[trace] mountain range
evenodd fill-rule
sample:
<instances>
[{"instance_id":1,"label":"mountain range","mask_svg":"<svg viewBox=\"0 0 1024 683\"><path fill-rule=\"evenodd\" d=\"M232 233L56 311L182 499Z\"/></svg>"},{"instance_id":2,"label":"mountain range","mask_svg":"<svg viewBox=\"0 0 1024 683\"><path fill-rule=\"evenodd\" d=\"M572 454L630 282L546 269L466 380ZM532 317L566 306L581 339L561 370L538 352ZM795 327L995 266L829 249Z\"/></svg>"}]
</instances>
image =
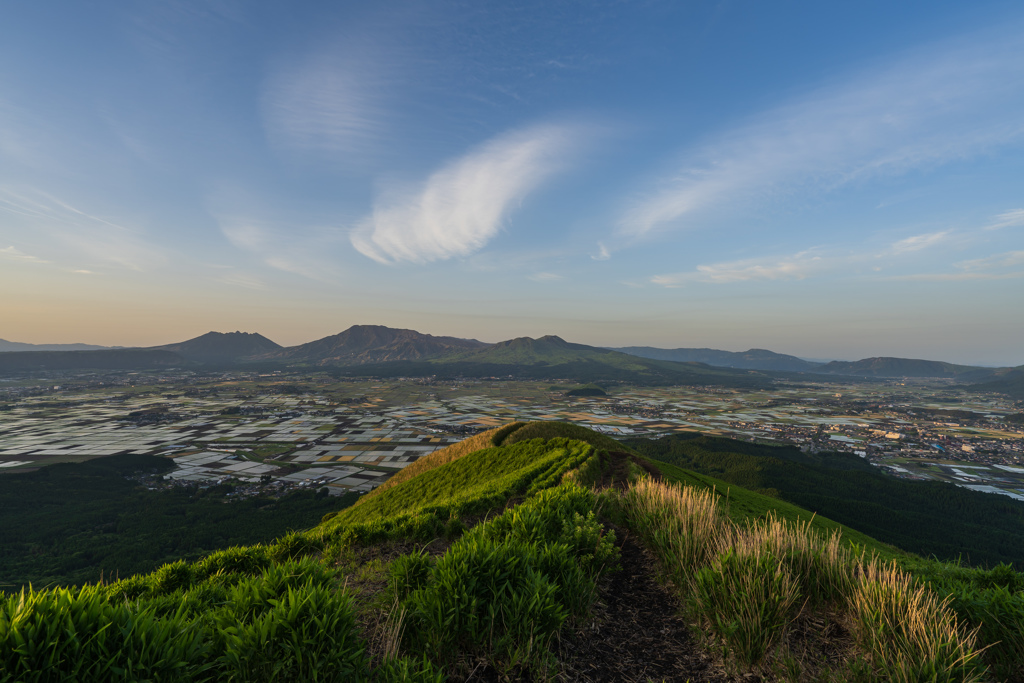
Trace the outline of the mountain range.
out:
<instances>
[{"instance_id":1,"label":"mountain range","mask_svg":"<svg viewBox=\"0 0 1024 683\"><path fill-rule=\"evenodd\" d=\"M159 368L185 365L232 366L236 365L307 366L335 369L339 374L369 376L512 376L527 379L572 378L587 382L603 380L663 384L709 384L729 386L768 386L774 377L840 376L870 378L945 378L967 383L977 388L1024 396L1024 368L987 368L926 360L885 357L818 363L762 349L734 352L703 348L663 349L643 346L604 348L572 343L552 335L537 338L521 337L493 344L471 339L424 334L413 330L374 325L355 325L340 333L286 348L259 334L242 332L211 332L183 342L140 349L103 348L90 350L86 345L31 345L0 341L10 353L0 353L0 372L40 370Z\"/></svg>"},{"instance_id":2,"label":"mountain range","mask_svg":"<svg viewBox=\"0 0 1024 683\"><path fill-rule=\"evenodd\" d=\"M437 358L484 349L491 345L476 340L451 337L438 337L406 329L397 329L376 325L355 325L340 333L301 345L269 351L250 357L254 360L309 363L319 365L353 365L399 361L417 361Z\"/></svg>"},{"instance_id":3,"label":"mountain range","mask_svg":"<svg viewBox=\"0 0 1024 683\"><path fill-rule=\"evenodd\" d=\"M122 348L120 347L107 347L80 343L60 344L36 344L8 341L0 338L0 353L7 352L50 351L74 351L97 350L112 348Z\"/></svg>"},{"instance_id":4,"label":"mountain range","mask_svg":"<svg viewBox=\"0 0 1024 683\"><path fill-rule=\"evenodd\" d=\"M273 353L282 350L282 346L257 333L246 333L242 332L222 333L212 331L203 335L183 342L155 347L152 349L172 352L186 360L204 363L233 363L243 358L254 357Z\"/></svg>"},{"instance_id":5,"label":"mountain range","mask_svg":"<svg viewBox=\"0 0 1024 683\"><path fill-rule=\"evenodd\" d=\"M743 369L804 372L814 371L823 364L808 361L794 356L776 353L765 349L753 349L743 352L732 352L706 348L688 348L666 349L644 346L633 346L612 349L628 354L653 359L681 362L700 362L708 365Z\"/></svg>"}]
</instances>

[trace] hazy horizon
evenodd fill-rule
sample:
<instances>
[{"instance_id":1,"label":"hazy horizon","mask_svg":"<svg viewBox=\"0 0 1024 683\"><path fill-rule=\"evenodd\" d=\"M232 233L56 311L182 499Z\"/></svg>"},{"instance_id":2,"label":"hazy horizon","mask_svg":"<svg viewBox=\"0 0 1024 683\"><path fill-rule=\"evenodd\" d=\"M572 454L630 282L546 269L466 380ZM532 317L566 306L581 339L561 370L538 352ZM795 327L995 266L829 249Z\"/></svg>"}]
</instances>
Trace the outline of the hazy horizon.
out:
<instances>
[{"instance_id":1,"label":"hazy horizon","mask_svg":"<svg viewBox=\"0 0 1024 683\"><path fill-rule=\"evenodd\" d=\"M179 342L211 331L254 330L287 347L338 333L353 324L378 324L487 341L550 334L593 346L704 347L737 351L760 348L807 358L905 357L989 365L1024 365L1024 52L1024 10L1012 3L832 4L541 2L463 4L448 2L257 4L228 1L11 7L0 27L0 98L0 338L18 342L145 346Z\"/></svg>"},{"instance_id":2,"label":"hazy horizon","mask_svg":"<svg viewBox=\"0 0 1024 683\"><path fill-rule=\"evenodd\" d=\"M480 336L452 334L441 331L429 332L418 329L414 331L437 336L456 337L466 339L474 339L485 343L492 344L524 336L536 338L552 334L572 343L580 343L602 348L647 347L667 349L686 348L698 349L702 348L739 353L755 349L762 349L797 357L810 362L853 361L874 357L901 357L987 367L1014 367L1024 364L1019 362L1001 362L952 360L948 358L885 354L884 353L845 357L836 355L830 357L810 356L781 349L755 345L733 348L729 348L719 345L695 345L675 344L663 345L640 343L607 344L586 342L549 332L530 335L514 335L498 338L485 338ZM49 344L72 344L76 343L89 344L111 348L132 348L158 346L183 342L210 332L228 333L232 332L257 333L284 347L296 346L337 334L351 326L347 326L343 329L313 338L303 339L289 343L282 343L279 338L264 334L258 330L210 330L187 337L178 338L150 343L128 344L101 344L94 342L71 341L49 342L27 342L0 336L1 341L27 343L44 345ZM409 329L393 325L385 325L392 328ZM376 323L352 323L356 325L367 325Z\"/></svg>"}]
</instances>

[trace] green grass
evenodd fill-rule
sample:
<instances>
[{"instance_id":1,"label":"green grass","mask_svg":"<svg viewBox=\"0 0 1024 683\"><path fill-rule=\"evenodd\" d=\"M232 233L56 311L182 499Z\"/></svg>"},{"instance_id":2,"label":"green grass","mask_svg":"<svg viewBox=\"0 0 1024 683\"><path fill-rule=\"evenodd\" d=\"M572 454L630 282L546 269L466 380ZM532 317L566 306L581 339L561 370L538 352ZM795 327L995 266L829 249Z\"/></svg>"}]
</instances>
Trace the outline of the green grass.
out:
<instances>
[{"instance_id":1,"label":"green grass","mask_svg":"<svg viewBox=\"0 0 1024 683\"><path fill-rule=\"evenodd\" d=\"M547 442L535 440L480 450L414 477L403 485L383 491L378 495L340 513L329 522L332 527L377 521L402 516L411 516L426 513L444 517L480 514L504 504L511 497L524 494L532 483L554 473L580 464L593 453L589 445L561 440Z\"/></svg>"},{"instance_id":2,"label":"green grass","mask_svg":"<svg viewBox=\"0 0 1024 683\"><path fill-rule=\"evenodd\" d=\"M0 682L59 680L196 680L443 681L447 675L460 680L480 673L505 680L553 679L558 672L551 645L566 628L588 626L601 577L615 568L618 552L598 510L620 521L658 557L663 574L708 642L725 650L725 664L762 672L793 663L791 633L815 630L841 612L851 628L840 659L812 677L905 680L975 680L986 672L1003 681L1021 675L1019 653L1024 647L1024 577L1006 565L983 571L907 555L784 501L665 463L655 463L666 481L631 480L629 488L596 492L581 483L601 481L609 462L601 450L625 450L617 441L578 426L546 422L494 430L389 488L379 490L307 531L289 533L272 544L230 548L193 562L180 560L109 585L32 591L0 598ZM409 537L424 541L421 549L410 552Z\"/></svg>"},{"instance_id":3,"label":"green grass","mask_svg":"<svg viewBox=\"0 0 1024 683\"><path fill-rule=\"evenodd\" d=\"M514 431L498 443L509 445L537 438L546 440L560 438L582 441L591 445L597 449L602 449L612 452L616 451L635 452L630 448L612 438L576 424L550 421L536 421L530 422Z\"/></svg>"}]
</instances>

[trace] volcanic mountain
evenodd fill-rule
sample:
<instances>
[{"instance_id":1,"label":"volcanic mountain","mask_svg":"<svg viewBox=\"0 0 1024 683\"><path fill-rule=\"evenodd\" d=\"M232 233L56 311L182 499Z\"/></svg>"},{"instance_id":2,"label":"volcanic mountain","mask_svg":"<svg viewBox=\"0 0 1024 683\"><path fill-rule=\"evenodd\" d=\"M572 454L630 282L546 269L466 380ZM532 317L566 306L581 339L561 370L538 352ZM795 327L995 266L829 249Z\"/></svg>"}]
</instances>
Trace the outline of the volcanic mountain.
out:
<instances>
[{"instance_id":1,"label":"volcanic mountain","mask_svg":"<svg viewBox=\"0 0 1024 683\"><path fill-rule=\"evenodd\" d=\"M568 342L556 336L550 335L536 339L523 337L488 345L474 351L453 354L417 362L385 362L368 364L345 370L344 374L384 376L418 376L422 375L478 377L513 377L542 380L573 378L582 382L603 380L663 384L711 384L733 386L749 386L767 384L767 377L756 372L712 367L698 363L683 363L646 359L606 349Z\"/></svg>"},{"instance_id":2,"label":"volcanic mountain","mask_svg":"<svg viewBox=\"0 0 1024 683\"><path fill-rule=\"evenodd\" d=\"M355 325L340 333L301 345L259 355L251 360L310 363L317 365L354 365L400 361L420 361L454 355L486 348L487 344L476 340L451 337L438 337L407 329L396 329L378 325Z\"/></svg>"},{"instance_id":3,"label":"volcanic mountain","mask_svg":"<svg viewBox=\"0 0 1024 683\"><path fill-rule=\"evenodd\" d=\"M224 333L211 331L198 337L183 342L154 347L153 350L166 350L177 354L187 360L205 363L232 363L250 357L274 352L283 348L278 344L257 333L236 332Z\"/></svg>"}]
</instances>

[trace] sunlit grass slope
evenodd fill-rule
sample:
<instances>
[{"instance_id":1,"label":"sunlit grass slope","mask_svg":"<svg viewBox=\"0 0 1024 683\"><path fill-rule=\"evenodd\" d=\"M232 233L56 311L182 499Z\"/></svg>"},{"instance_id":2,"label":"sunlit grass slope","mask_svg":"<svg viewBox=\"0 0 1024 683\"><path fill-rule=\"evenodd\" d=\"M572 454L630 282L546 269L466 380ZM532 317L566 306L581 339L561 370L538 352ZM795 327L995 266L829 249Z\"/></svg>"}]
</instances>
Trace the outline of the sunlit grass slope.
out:
<instances>
[{"instance_id":1,"label":"sunlit grass slope","mask_svg":"<svg viewBox=\"0 0 1024 683\"><path fill-rule=\"evenodd\" d=\"M509 446L484 448L450 461L439 467L423 472L400 485L388 489L358 505L345 510L326 523L329 528L345 525L428 513L444 518L478 514L503 505L510 498L525 494L534 484L549 485L558 481L565 472L579 465L594 452L588 444L564 439L543 440L535 439Z\"/></svg>"},{"instance_id":2,"label":"sunlit grass slope","mask_svg":"<svg viewBox=\"0 0 1024 683\"><path fill-rule=\"evenodd\" d=\"M492 446L499 445L502 438L516 428L521 427L524 423L515 422L508 425L483 432L422 457L394 475L383 484L361 498L357 504L373 499L385 491L418 475L441 466L476 451Z\"/></svg>"}]
</instances>

